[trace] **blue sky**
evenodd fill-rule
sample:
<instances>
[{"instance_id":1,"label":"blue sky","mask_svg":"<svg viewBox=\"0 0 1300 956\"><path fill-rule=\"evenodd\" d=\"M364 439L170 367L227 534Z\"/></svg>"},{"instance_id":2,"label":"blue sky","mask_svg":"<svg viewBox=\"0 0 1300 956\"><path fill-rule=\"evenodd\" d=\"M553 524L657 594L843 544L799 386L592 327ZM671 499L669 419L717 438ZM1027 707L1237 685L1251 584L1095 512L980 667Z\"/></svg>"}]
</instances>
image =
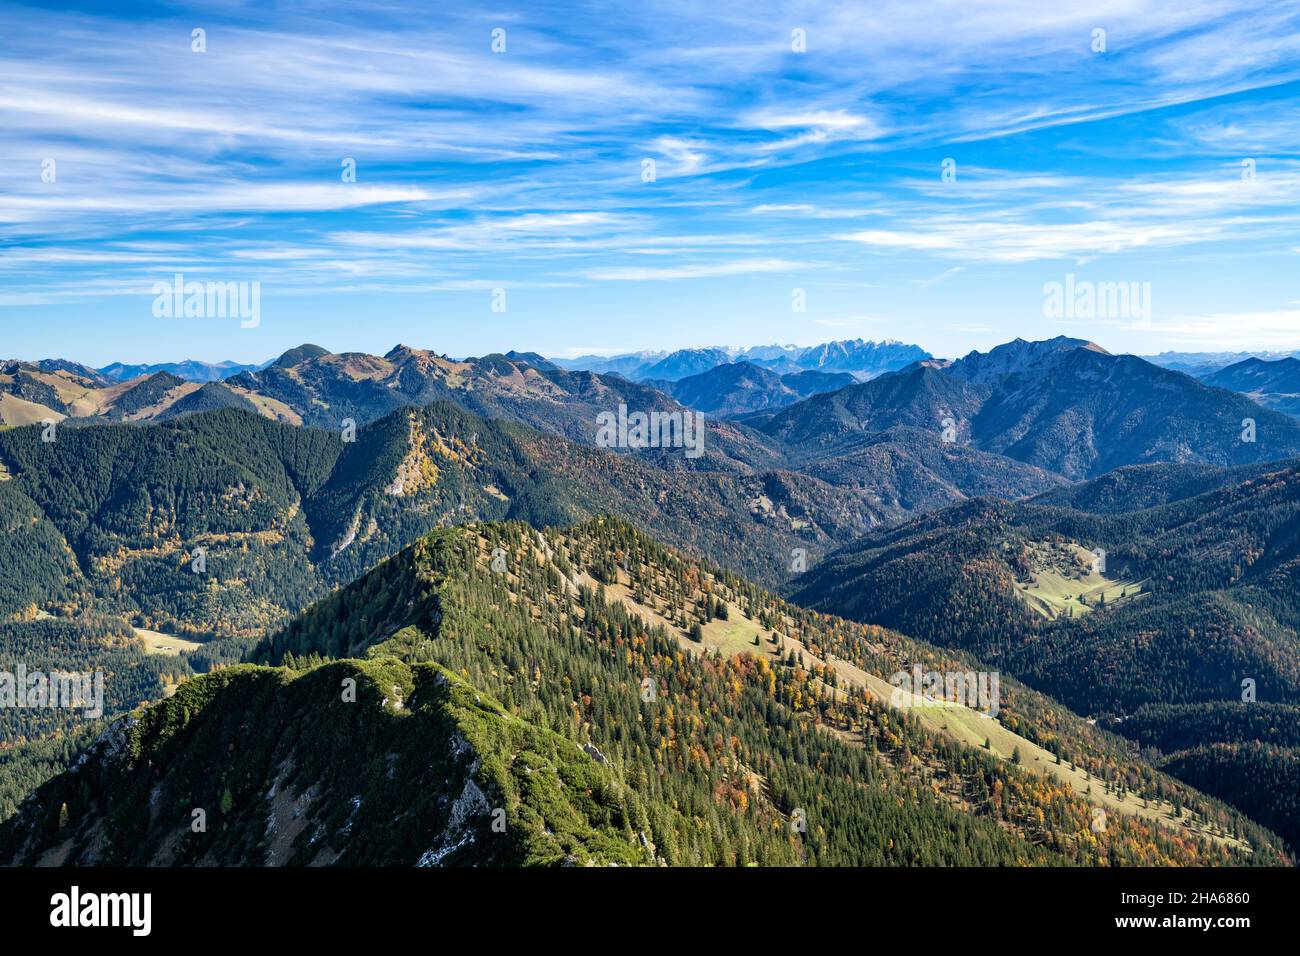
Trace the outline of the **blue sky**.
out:
<instances>
[{"instance_id":1,"label":"blue sky","mask_svg":"<svg viewBox=\"0 0 1300 956\"><path fill-rule=\"evenodd\" d=\"M0 312L1 356L88 361L262 360L307 340L338 350L386 351L399 342L463 356L513 348L556 354L894 337L951 356L1013 338L1076 334L1116 351L1300 349L1300 3L1123 2L1061 5L1040 2L723 3L454 5L357 2L331 4L0 4ZM152 286L179 271L189 280L261 283L261 324L243 329L237 319L154 317ZM1067 320L1044 317L1044 285L1071 274L1081 281L1151 283L1151 314ZM506 289L506 312L492 312L493 289ZM356 182L342 182L341 164L356 159ZM805 290L806 312L792 310L792 289ZM193 29L205 30L206 52L192 51ZM956 182L942 180L943 160L956 161ZM643 182L644 160L655 161L655 181ZM504 30L505 52L491 50L496 29Z\"/></svg>"}]
</instances>

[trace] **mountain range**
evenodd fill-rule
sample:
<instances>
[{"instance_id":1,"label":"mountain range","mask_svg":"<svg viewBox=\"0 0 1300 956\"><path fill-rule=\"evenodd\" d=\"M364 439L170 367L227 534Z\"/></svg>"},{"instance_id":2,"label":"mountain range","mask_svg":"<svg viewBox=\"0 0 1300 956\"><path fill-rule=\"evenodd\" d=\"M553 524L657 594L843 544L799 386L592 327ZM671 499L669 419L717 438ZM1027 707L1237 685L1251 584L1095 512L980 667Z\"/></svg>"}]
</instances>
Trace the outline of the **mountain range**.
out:
<instances>
[{"instance_id":1,"label":"mountain range","mask_svg":"<svg viewBox=\"0 0 1300 956\"><path fill-rule=\"evenodd\" d=\"M255 629L299 608L313 589L345 581L440 521L515 517L539 523L566 523L606 511L652 526L669 542L773 584L784 579L792 550L816 557L861 535L955 503L991 495L1014 501L1131 464L1160 462L1243 465L1300 455L1300 423L1241 396L1078 340L1061 338L1039 343L1015 342L952 362L931 361L754 413L738 410L841 383L828 373L775 374L748 363L729 364L658 389L616 376L551 368L535 356L517 353L463 362L400 346L382 358L302 346L258 372L243 372L222 383L184 383L162 371L131 383L97 388L76 368L17 369L9 385L29 395L80 413L48 435L42 427L0 430L0 490L16 514L40 515L38 527L63 543L49 550L44 580L62 574L66 588L104 594L97 574L146 561L140 576L159 581L147 562L188 549L206 536L239 533L290 548L304 588L292 603L264 608L249 595L227 597L242 610L230 614L209 594L205 612L173 623L205 633L219 620ZM707 413L703 454L693 460L675 448L601 448L595 439L597 417L621 406L688 415L684 402L736 412L732 421ZM266 562L258 558L240 580L256 583ZM73 573L56 569L59 554L76 556ZM1245 419L1254 419L1254 441L1243 440ZM9 588L24 594L21 575Z\"/></svg>"},{"instance_id":2,"label":"mountain range","mask_svg":"<svg viewBox=\"0 0 1300 956\"><path fill-rule=\"evenodd\" d=\"M879 374L780 367L781 354L737 356L676 379L577 369L522 351L461 360L401 345L381 357L304 345L261 367L200 383L160 369L122 383L72 362L2 363L0 381L0 672L19 660L110 669L114 676L102 723L19 709L0 713L0 861L84 863L624 864L1177 864L1289 862L1300 843L1300 806L1268 781L1295 779L1300 743L1287 733L1300 692L1300 619L1293 597L1300 560L1300 422L1263 404L1286 383L1283 363L1248 363L1218 384L1061 336L946 360L924 356ZM995 714L963 705L932 708L894 690L893 678L912 669L1001 675L1003 698ZM704 417L702 454L601 440L600 420L626 411ZM203 833L182 825L197 808L218 825ZM325 692L353 682L351 702Z\"/></svg>"},{"instance_id":3,"label":"mountain range","mask_svg":"<svg viewBox=\"0 0 1300 956\"><path fill-rule=\"evenodd\" d=\"M1300 356L1300 350L1290 351L1223 352L1181 352L1169 351L1143 358L1154 364L1180 371L1199 377L1203 377L1231 365L1240 363L1252 358L1267 361L1274 361L1290 357Z\"/></svg>"},{"instance_id":4,"label":"mountain range","mask_svg":"<svg viewBox=\"0 0 1300 956\"><path fill-rule=\"evenodd\" d=\"M804 371L843 372L863 380L931 356L918 346L887 340L878 343L861 339L830 342L808 347L771 345L746 348L715 347L687 349L670 352L636 352L610 356L588 355L570 359L552 359L555 364L566 369L618 374L634 380L674 381L706 372L716 367L736 362L744 362L782 374Z\"/></svg>"},{"instance_id":5,"label":"mountain range","mask_svg":"<svg viewBox=\"0 0 1300 956\"><path fill-rule=\"evenodd\" d=\"M1134 356L1112 355L1090 342L1062 337L1038 343L1017 341L951 362L924 361L867 382L816 396L786 408L759 426L762 431L805 454L822 455L851 445L868 435L902 425L938 432L951 441L1025 462L1077 481L1126 465L1162 461L1225 465L1300 456L1300 422L1261 407L1243 395L1206 385L1184 374L1155 366Z\"/></svg>"},{"instance_id":6,"label":"mountain range","mask_svg":"<svg viewBox=\"0 0 1300 956\"><path fill-rule=\"evenodd\" d=\"M256 371L268 364L252 365L227 361L212 363L186 359L185 362L129 365L115 362L97 369L101 375L113 381L122 382L163 372L186 381L203 383L222 380L245 371Z\"/></svg>"},{"instance_id":7,"label":"mountain range","mask_svg":"<svg viewBox=\"0 0 1300 956\"><path fill-rule=\"evenodd\" d=\"M1286 859L1275 835L1163 774L1042 696L1010 681L996 719L962 705L926 708L896 697L884 676L916 660L936 668L970 668L971 663L881 629L812 614L717 568L690 561L620 521L602 519L545 533L516 523L461 526L427 535L263 639L244 664L189 681L172 697L106 728L73 768L46 781L0 829L0 860L21 864L425 865L1084 865L1277 863Z\"/></svg>"},{"instance_id":8,"label":"mountain range","mask_svg":"<svg viewBox=\"0 0 1300 956\"><path fill-rule=\"evenodd\" d=\"M719 365L698 374L684 377L675 381L647 379L645 383L680 401L685 406L722 417L745 416L745 420L751 420L752 414L778 410L812 395L838 390L854 383L858 380L847 372L798 371L781 374L747 361L738 361Z\"/></svg>"}]
</instances>

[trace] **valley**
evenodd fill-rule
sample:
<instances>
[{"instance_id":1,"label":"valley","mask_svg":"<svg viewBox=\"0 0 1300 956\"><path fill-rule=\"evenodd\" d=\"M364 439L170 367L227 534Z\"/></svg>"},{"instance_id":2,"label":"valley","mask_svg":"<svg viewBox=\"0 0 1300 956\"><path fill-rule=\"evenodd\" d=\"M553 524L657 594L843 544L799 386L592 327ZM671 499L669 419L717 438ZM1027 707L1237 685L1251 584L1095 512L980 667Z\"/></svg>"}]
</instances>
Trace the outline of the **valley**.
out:
<instances>
[{"instance_id":1,"label":"valley","mask_svg":"<svg viewBox=\"0 0 1300 956\"><path fill-rule=\"evenodd\" d=\"M1104 505L1096 512L1060 507L1056 491L1036 503L958 507L871 537L830 558L786 589L800 603L893 626L926 640L972 652L1087 715L1094 715L1115 732L1153 746L1155 761L1227 798L1236 791L1235 773L1214 777L1202 769L1210 759L1222 771L1236 760L1257 781L1260 759L1285 767L1292 754L1285 745L1262 753L1255 745L1261 732L1245 718L1254 709L1276 714L1300 695L1300 663L1295 656L1298 620L1292 588L1300 557L1296 540L1297 485L1295 463L1281 463L1270 472L1221 471L1217 489L1198 468L1181 480L1168 469L1128 474L1123 488L1136 507L1126 512L1112 476L1071 490L1073 500ZM1162 734L1143 732L1132 717L1167 707L1197 727L1208 713L1232 716L1236 730L1171 744ZM1253 786L1237 799L1276 820L1289 811L1289 792L1266 797ZM1092 571L1094 557L1079 540L1105 550L1108 574ZM1164 503L1146 507L1153 498L1147 482L1163 488ZM1169 760L1158 752L1167 748L1182 755Z\"/></svg>"},{"instance_id":2,"label":"valley","mask_svg":"<svg viewBox=\"0 0 1300 956\"><path fill-rule=\"evenodd\" d=\"M0 914L16 934L164 945L371 946L394 921L600 939L666 935L665 902L733 916L704 943L745 948L740 922L770 945L778 908L873 914L907 927L992 929L1008 940L1178 939L1168 928L1244 942L1285 931L1300 849L1300 200L1300 2L959 3L433 4L52 4L3 1L0 200L0 880Z\"/></svg>"},{"instance_id":3,"label":"valley","mask_svg":"<svg viewBox=\"0 0 1300 956\"><path fill-rule=\"evenodd\" d=\"M539 531L518 523L465 526L428 535L268 636L243 664L186 682L175 695L104 735L81 766L44 784L37 799L0 827L0 854L32 862L390 862L556 859L681 864L1053 862L1278 862L1277 838L1128 756L1108 738L1024 687L1009 685L987 750L958 740L968 718L945 711L930 725L926 708L893 708L868 684L909 659L947 668L959 662L892 632L808 613L729 573L692 562L615 519L597 519L577 528ZM406 755L429 718L436 741L452 727L426 707L442 707L448 687L458 711L449 712L471 749L431 750L436 762L479 758L427 792L429 801L459 793L461 811L407 806L381 837L349 839L395 813L391 794L409 792L406 775L426 773ZM745 630L775 635L785 654L717 653L737 633L712 626L732 619ZM127 809L152 788L143 755L166 768L157 813L102 814L102 800ZM1063 774L1036 772L1050 752L1088 776L1079 788ZM195 805L224 821L220 829L197 834L185 828ZM1047 725L1055 727L1041 751L1009 728ZM1101 827L1091 808L1111 788L1125 791ZM545 796L530 781L553 779L543 760L556 765L562 788ZM275 840L290 805L304 822ZM386 780L396 789L354 791L357 780ZM629 610L628 602L654 610L649 620ZM171 788L184 766L188 792ZM356 704L343 679L356 675Z\"/></svg>"},{"instance_id":4,"label":"valley","mask_svg":"<svg viewBox=\"0 0 1300 956\"><path fill-rule=\"evenodd\" d=\"M67 407L96 414L43 443L38 425L0 432L0 570L11 569L0 595L12 650L46 640L134 675L106 703L107 720L201 700L193 734L224 734L226 700L256 692L265 667L295 683L334 665L397 667L411 687L445 669L538 731L599 755L623 804L566 820L585 836L551 846L546 834L491 851L491 823L428 849L429 860L556 859L650 863L911 863L1001 858L1018 862L1289 862L1291 823L1278 798L1226 789L1207 769L1244 758L1284 768L1290 745L1239 753L1245 731L1189 748L1154 740L1135 751L1126 717L1164 703L1200 708L1231 697L1237 674L1250 674L1270 702L1300 692L1300 658L1284 650L1297 623L1282 590L1293 574L1293 465L1235 457L1208 437L1163 461L1094 441L1085 449L1041 418L1015 427L1065 441L1048 455L1041 441L1008 443L989 427L1015 397L1068 384L1071 365L1112 361L1103 351L1058 339L846 381L822 373L808 398L789 393L798 374L736 364L640 385L517 353L461 364L402 347L380 360L308 347L221 380L105 384ZM351 860L347 839L316 848L284 803L247 792L231 805L242 832L269 813L288 828L267 857L232 843L186 840L150 828L136 857L91 801L65 841L47 844L37 816L9 817L7 847L27 860L264 863ZM741 404L714 405L700 462L666 449L602 449L587 432L603 404L644 397L648 408L708 402L711 377ZM90 729L42 718L9 727L15 747L0 768L1 812L36 787L85 789L66 770ZM889 677L921 662L944 673L1001 671L1002 700L996 715L900 690ZM262 781L272 794L289 783L330 833L344 796L292 769L309 758L266 741L259 760L279 761L283 775ZM916 837L902 845L844 842L892 817L881 798L896 788L912 795L918 818L888 825ZM673 700L671 720L614 698L646 682ZM838 828L803 831L811 792ZM474 792L514 793L507 777L473 777ZM543 820L551 810L519 792L512 812ZM110 747L102 771L133 774ZM1225 415L1238 415L1237 399L1214 394ZM372 859L408 862L395 844ZM690 836L702 820L725 840ZM356 430L334 428L341 413L358 416ZM1082 482L1103 461L1123 464Z\"/></svg>"},{"instance_id":5,"label":"valley","mask_svg":"<svg viewBox=\"0 0 1300 956\"><path fill-rule=\"evenodd\" d=\"M1027 547L1025 557L1029 570L1027 579L1015 582L1018 593L1033 610L1052 620L1063 616L1071 618L1140 598L1142 594L1142 582L1130 580L1112 573L1107 575L1102 568L1103 557L1074 542L1033 542Z\"/></svg>"}]
</instances>

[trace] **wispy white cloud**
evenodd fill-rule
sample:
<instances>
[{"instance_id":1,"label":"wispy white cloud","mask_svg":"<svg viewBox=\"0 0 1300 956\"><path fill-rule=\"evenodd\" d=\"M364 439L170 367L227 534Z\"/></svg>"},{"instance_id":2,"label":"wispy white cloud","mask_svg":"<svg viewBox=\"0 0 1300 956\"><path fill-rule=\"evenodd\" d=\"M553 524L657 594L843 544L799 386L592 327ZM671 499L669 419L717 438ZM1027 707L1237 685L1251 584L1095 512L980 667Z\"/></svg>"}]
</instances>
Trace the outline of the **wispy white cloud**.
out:
<instances>
[{"instance_id":1,"label":"wispy white cloud","mask_svg":"<svg viewBox=\"0 0 1300 956\"><path fill-rule=\"evenodd\" d=\"M938 302L970 279L966 262L1013 271L1041 261L1160 255L1169 263L1202 250L1293 249L1300 233L1300 165L1295 160L1300 110L1300 7L1268 0L1111 0L1083 7L1019 0L791 4L786 0L707 6L679 0L644 7L544 1L513 11L447 7L436 19L404 0L354 6L329 2L246 15L238 5L203 8L192 19L207 29L207 52L191 52L188 23L141 14L0 6L0 157L8 176L0 200L0 278L12 303L76 288L110 290L174 266L263 275L283 288L429 292L481 290L485 281L541 289L610 282L730 279L743 291L746 276L815 270L826 289L883 288ZM492 27L507 28L507 51L491 52ZM939 161L957 159L957 183L942 182ZM340 181L342 159L357 160L357 183ZM1224 314L1235 314L1226 289L1209 290ZM806 53L791 49L792 28L806 31ZM43 160L57 160L57 181L42 181ZM1106 30L1106 52L1091 49L1096 28ZM655 181L643 182L642 161L656 160ZM1241 177L1245 157L1255 159L1253 181Z\"/></svg>"},{"instance_id":2,"label":"wispy white cloud","mask_svg":"<svg viewBox=\"0 0 1300 956\"><path fill-rule=\"evenodd\" d=\"M1300 228L1300 163L1278 162L1268 177L1244 181L1237 167L1222 167L1218 176L1159 175L1117 182L1096 177L1071 177L1055 181L1035 176L948 187L926 183L916 187L931 196L951 195L950 212L937 212L932 204L922 213L902 202L881 208L881 226L837 234L840 240L886 250L904 249L971 261L1022 263L1048 259L1081 259L1146 250L1192 247L1215 242L1286 238ZM1072 197L1068 203L1059 202L1060 191Z\"/></svg>"},{"instance_id":3,"label":"wispy white cloud","mask_svg":"<svg viewBox=\"0 0 1300 956\"><path fill-rule=\"evenodd\" d=\"M420 202L460 205L474 194L470 189L435 192L411 186L371 186L309 182L285 182L223 185L205 189L191 185L163 187L151 192L126 192L117 194L69 189L51 189L45 194L10 195L0 198L0 221L29 221L40 216L70 213L92 214L109 212L168 213L179 211L186 215L214 212L318 211L348 209L365 206Z\"/></svg>"},{"instance_id":4,"label":"wispy white cloud","mask_svg":"<svg viewBox=\"0 0 1300 956\"><path fill-rule=\"evenodd\" d=\"M597 281L654 281L711 278L768 273L782 273L811 268L810 264L780 259L747 259L723 262L669 267L613 267L590 270L583 273L584 277Z\"/></svg>"},{"instance_id":5,"label":"wispy white cloud","mask_svg":"<svg viewBox=\"0 0 1300 956\"><path fill-rule=\"evenodd\" d=\"M845 208L825 207L807 203L765 203L755 206L749 210L751 214L769 216L804 217L819 219L838 219L859 218L870 215L874 212L869 209L849 207Z\"/></svg>"},{"instance_id":6,"label":"wispy white cloud","mask_svg":"<svg viewBox=\"0 0 1300 956\"><path fill-rule=\"evenodd\" d=\"M1300 327L1300 308L1251 311L1173 315L1166 318L1133 323L1117 322L1103 323L1125 332L1137 332L1182 349L1216 350L1232 344L1237 348L1293 350L1300 341L1297 331Z\"/></svg>"}]
</instances>

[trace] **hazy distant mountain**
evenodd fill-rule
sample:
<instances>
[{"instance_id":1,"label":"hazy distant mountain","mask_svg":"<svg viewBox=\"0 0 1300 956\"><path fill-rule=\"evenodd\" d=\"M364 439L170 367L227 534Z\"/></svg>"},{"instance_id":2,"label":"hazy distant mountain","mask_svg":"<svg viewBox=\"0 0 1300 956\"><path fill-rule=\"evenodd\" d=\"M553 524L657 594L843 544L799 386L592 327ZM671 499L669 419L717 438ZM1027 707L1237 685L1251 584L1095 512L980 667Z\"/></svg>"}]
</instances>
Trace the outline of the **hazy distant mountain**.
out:
<instances>
[{"instance_id":1,"label":"hazy distant mountain","mask_svg":"<svg viewBox=\"0 0 1300 956\"><path fill-rule=\"evenodd\" d=\"M647 380L646 384L657 387L691 408L723 416L728 416L784 407L813 394L835 390L853 384L857 380L849 373L826 373L815 371L803 371L781 374L746 361L718 365L700 374L686 377L674 382Z\"/></svg>"},{"instance_id":2,"label":"hazy distant mountain","mask_svg":"<svg viewBox=\"0 0 1300 956\"><path fill-rule=\"evenodd\" d=\"M1264 406L1295 416L1300 418L1300 359L1289 357L1273 361L1267 361L1252 357L1207 375L1202 379L1206 384L1242 393Z\"/></svg>"},{"instance_id":3,"label":"hazy distant mountain","mask_svg":"<svg viewBox=\"0 0 1300 956\"><path fill-rule=\"evenodd\" d=\"M832 372L837 371L849 372L860 377L869 377L902 368L913 362L929 358L931 354L917 346L889 340L878 343L857 339L827 343L804 350L794 361L802 368Z\"/></svg>"},{"instance_id":4,"label":"hazy distant mountain","mask_svg":"<svg viewBox=\"0 0 1300 956\"><path fill-rule=\"evenodd\" d=\"M641 352L617 356L585 356L574 359L552 359L556 364L566 369L617 373L635 380L673 381L705 372L719 365L736 362L747 362L781 374L803 370L850 373L861 381L929 357L929 353L917 346L889 340L878 343L859 339L824 343L809 347L773 345L744 348L718 347L679 350L671 353Z\"/></svg>"},{"instance_id":5,"label":"hazy distant mountain","mask_svg":"<svg viewBox=\"0 0 1300 956\"><path fill-rule=\"evenodd\" d=\"M666 357L669 353L665 351L641 351L611 356L591 355L579 356L571 359L555 358L550 359L557 367L572 371L587 371L599 374L618 374L628 378L636 378L638 370L645 368Z\"/></svg>"},{"instance_id":6,"label":"hazy distant mountain","mask_svg":"<svg viewBox=\"0 0 1300 956\"><path fill-rule=\"evenodd\" d=\"M737 361L748 361L752 363L775 369L776 365L782 362L793 364L793 357L800 355L807 349L798 346L773 344L765 346L757 346L733 350Z\"/></svg>"},{"instance_id":7,"label":"hazy distant mountain","mask_svg":"<svg viewBox=\"0 0 1300 956\"><path fill-rule=\"evenodd\" d=\"M720 348L706 348L674 351L664 358L637 371L633 377L639 380L674 380L702 373L730 361L732 356L725 350Z\"/></svg>"},{"instance_id":8,"label":"hazy distant mountain","mask_svg":"<svg viewBox=\"0 0 1300 956\"><path fill-rule=\"evenodd\" d=\"M855 383L857 379L849 372L830 372L815 370L802 371L785 373L780 376L783 385L795 392L802 398L839 389Z\"/></svg>"},{"instance_id":9,"label":"hazy distant mountain","mask_svg":"<svg viewBox=\"0 0 1300 956\"><path fill-rule=\"evenodd\" d=\"M1257 352L1178 352L1170 351L1151 356L1141 356L1147 361L1160 366L1186 372L1195 376L1202 377L1229 366L1251 358L1261 359L1266 361L1300 355L1300 350L1276 352L1265 351Z\"/></svg>"},{"instance_id":10,"label":"hazy distant mountain","mask_svg":"<svg viewBox=\"0 0 1300 956\"><path fill-rule=\"evenodd\" d=\"M1040 375L1051 371L1064 354L1077 349L1087 349L1103 354L1110 354L1093 343L1063 336L1059 336L1052 339L1032 342L1019 338L996 347L985 353L973 351L964 357L949 363L945 367L948 373L969 382L981 384L993 384L1009 375Z\"/></svg>"},{"instance_id":11,"label":"hazy distant mountain","mask_svg":"<svg viewBox=\"0 0 1300 956\"><path fill-rule=\"evenodd\" d=\"M238 363L230 361L211 363L193 360L172 363L144 364L129 365L115 362L96 370L107 379L120 382L161 372L165 372L182 380L201 383L222 380L245 371L256 370L264 366Z\"/></svg>"}]
</instances>

